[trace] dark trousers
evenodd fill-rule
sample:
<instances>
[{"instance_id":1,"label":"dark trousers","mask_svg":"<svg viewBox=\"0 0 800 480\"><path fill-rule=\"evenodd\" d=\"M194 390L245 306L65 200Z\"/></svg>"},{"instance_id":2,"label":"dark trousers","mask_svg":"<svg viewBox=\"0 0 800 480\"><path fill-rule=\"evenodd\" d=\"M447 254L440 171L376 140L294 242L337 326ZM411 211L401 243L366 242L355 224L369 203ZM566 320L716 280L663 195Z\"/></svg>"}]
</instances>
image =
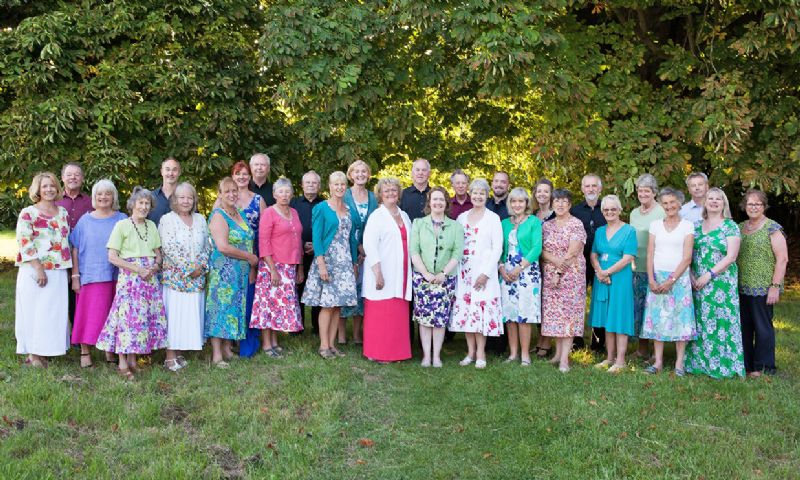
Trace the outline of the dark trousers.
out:
<instances>
[{"instance_id":1,"label":"dark trousers","mask_svg":"<svg viewBox=\"0 0 800 480\"><path fill-rule=\"evenodd\" d=\"M597 352L605 352L605 328L591 328L590 350ZM591 292L590 288L592 287L594 278L594 271L588 259L587 260L587 296L591 299ZM574 337L574 348L579 349L583 348L585 344L583 337Z\"/></svg>"},{"instance_id":2,"label":"dark trousers","mask_svg":"<svg viewBox=\"0 0 800 480\"><path fill-rule=\"evenodd\" d=\"M319 336L319 328L318 321L321 308L315 306L311 308L311 320L314 334ZM306 279L310 269L311 265L314 258L313 255L304 255L303 262ZM304 291L306 281L305 280L297 286L298 299L301 299ZM305 304L301 304L301 311L304 328L306 328L306 321Z\"/></svg>"},{"instance_id":3,"label":"dark trousers","mask_svg":"<svg viewBox=\"0 0 800 480\"><path fill-rule=\"evenodd\" d=\"M776 370L775 361L775 332L773 322L773 306L766 303L767 296L753 296L741 294L740 299L741 325L745 368L747 372L762 371L771 373Z\"/></svg>"}]
</instances>

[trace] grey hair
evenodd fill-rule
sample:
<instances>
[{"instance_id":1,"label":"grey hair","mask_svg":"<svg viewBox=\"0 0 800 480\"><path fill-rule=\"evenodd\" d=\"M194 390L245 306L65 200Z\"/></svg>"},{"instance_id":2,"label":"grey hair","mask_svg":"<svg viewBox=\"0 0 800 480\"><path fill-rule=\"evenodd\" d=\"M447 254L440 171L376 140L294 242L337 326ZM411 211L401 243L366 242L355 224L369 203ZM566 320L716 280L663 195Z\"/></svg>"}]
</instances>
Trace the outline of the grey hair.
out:
<instances>
[{"instance_id":1,"label":"grey hair","mask_svg":"<svg viewBox=\"0 0 800 480\"><path fill-rule=\"evenodd\" d=\"M622 212L622 205L618 196L611 194L603 197L601 201L601 209L605 208L606 204L611 204L618 209L621 214Z\"/></svg>"},{"instance_id":2,"label":"grey hair","mask_svg":"<svg viewBox=\"0 0 800 480\"><path fill-rule=\"evenodd\" d=\"M654 194L658 192L658 184L656 178L652 174L646 173L641 175L636 179L635 184L636 188L650 188Z\"/></svg>"},{"instance_id":3,"label":"grey hair","mask_svg":"<svg viewBox=\"0 0 800 480\"><path fill-rule=\"evenodd\" d=\"M315 176L317 180L318 183L321 183L321 176L314 170L309 170L309 171L305 173L302 177L301 181L307 177L308 176Z\"/></svg>"},{"instance_id":4,"label":"grey hair","mask_svg":"<svg viewBox=\"0 0 800 480\"><path fill-rule=\"evenodd\" d=\"M702 172L692 172L688 176L687 175L686 182L687 187L689 183L692 179L697 178L701 178L706 182L704 183L708 184L708 178L706 174Z\"/></svg>"},{"instance_id":5,"label":"grey hair","mask_svg":"<svg viewBox=\"0 0 800 480\"><path fill-rule=\"evenodd\" d=\"M455 170L454 170L450 177L450 181L452 185L456 176L461 175L465 177L468 183L470 182L470 178L468 174L461 169L460 168Z\"/></svg>"},{"instance_id":6,"label":"grey hair","mask_svg":"<svg viewBox=\"0 0 800 480\"><path fill-rule=\"evenodd\" d=\"M91 193L92 208L97 208L95 197L97 193L104 192L111 192L113 195L112 210L119 210L119 195L117 189L111 180L107 179L101 179L93 185Z\"/></svg>"},{"instance_id":7,"label":"grey hair","mask_svg":"<svg viewBox=\"0 0 800 480\"><path fill-rule=\"evenodd\" d=\"M251 165L254 160L258 158L262 158L266 160L268 166L271 166L271 161L270 157L266 154L262 153L255 153L250 157L249 162Z\"/></svg>"},{"instance_id":8,"label":"grey hair","mask_svg":"<svg viewBox=\"0 0 800 480\"><path fill-rule=\"evenodd\" d=\"M431 166L429 160L421 157L416 159L412 162L412 169L414 164L418 162L424 162L429 170L431 170Z\"/></svg>"},{"instance_id":9,"label":"grey hair","mask_svg":"<svg viewBox=\"0 0 800 480\"><path fill-rule=\"evenodd\" d=\"M126 204L127 209L129 214L132 215L132 212L136 204L139 199L145 198L149 201L150 205L150 212L154 208L155 199L151 191L147 189L140 186L135 186Z\"/></svg>"},{"instance_id":10,"label":"grey hair","mask_svg":"<svg viewBox=\"0 0 800 480\"><path fill-rule=\"evenodd\" d=\"M280 188L287 187L293 195L293 187L290 180L284 177L279 177L273 184L272 188L273 194Z\"/></svg>"},{"instance_id":11,"label":"grey hair","mask_svg":"<svg viewBox=\"0 0 800 480\"><path fill-rule=\"evenodd\" d=\"M512 199L524 199L526 202L526 207L524 211L525 214L532 214L532 200L526 189L522 187L516 187L511 190L507 197L506 201L506 205L510 213L511 211L511 203Z\"/></svg>"},{"instance_id":12,"label":"grey hair","mask_svg":"<svg viewBox=\"0 0 800 480\"><path fill-rule=\"evenodd\" d=\"M678 200L682 205L685 199L684 193L681 190L675 189L671 187L664 187L659 191L658 196L658 201L661 202L664 196L675 196Z\"/></svg>"},{"instance_id":13,"label":"grey hair","mask_svg":"<svg viewBox=\"0 0 800 480\"><path fill-rule=\"evenodd\" d=\"M197 209L197 205L198 199L196 190L190 183L186 182L182 182L176 186L175 190L169 199L170 207L172 211L176 211L177 201L177 195L178 191L184 189L188 189L191 193L193 197L193 205L191 211L193 212Z\"/></svg>"},{"instance_id":14,"label":"grey hair","mask_svg":"<svg viewBox=\"0 0 800 480\"><path fill-rule=\"evenodd\" d=\"M469 187L468 192L471 193L476 189L483 189L488 196L491 190L489 184L487 180L483 178L477 178L470 183Z\"/></svg>"},{"instance_id":15,"label":"grey hair","mask_svg":"<svg viewBox=\"0 0 800 480\"><path fill-rule=\"evenodd\" d=\"M602 179L598 174L594 173L588 173L582 177L581 183L588 178L593 178L597 179L599 188L602 188Z\"/></svg>"}]
</instances>

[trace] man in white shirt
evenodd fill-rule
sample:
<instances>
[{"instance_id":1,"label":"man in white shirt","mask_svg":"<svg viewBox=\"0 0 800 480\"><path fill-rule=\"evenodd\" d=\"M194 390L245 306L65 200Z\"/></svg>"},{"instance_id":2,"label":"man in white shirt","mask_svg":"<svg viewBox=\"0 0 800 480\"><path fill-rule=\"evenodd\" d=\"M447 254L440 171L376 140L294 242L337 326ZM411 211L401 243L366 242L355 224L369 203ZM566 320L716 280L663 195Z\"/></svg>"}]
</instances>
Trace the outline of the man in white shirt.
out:
<instances>
[{"instance_id":1,"label":"man in white shirt","mask_svg":"<svg viewBox=\"0 0 800 480\"><path fill-rule=\"evenodd\" d=\"M702 212L706 194L709 188L707 175L701 172L693 172L686 178L686 184L692 199L681 207L680 214L681 218L693 223L702 219Z\"/></svg>"}]
</instances>

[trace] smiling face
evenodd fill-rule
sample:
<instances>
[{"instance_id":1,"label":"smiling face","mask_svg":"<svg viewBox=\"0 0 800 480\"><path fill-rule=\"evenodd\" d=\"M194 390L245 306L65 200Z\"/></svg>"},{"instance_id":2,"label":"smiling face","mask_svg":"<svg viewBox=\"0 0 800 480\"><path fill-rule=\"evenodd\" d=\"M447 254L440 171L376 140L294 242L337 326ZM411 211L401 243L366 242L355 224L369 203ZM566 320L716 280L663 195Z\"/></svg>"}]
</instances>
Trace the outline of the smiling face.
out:
<instances>
[{"instance_id":1,"label":"smiling face","mask_svg":"<svg viewBox=\"0 0 800 480\"><path fill-rule=\"evenodd\" d=\"M508 193L510 182L510 180L507 174L503 172L497 172L493 178L491 187L495 198L502 198Z\"/></svg>"},{"instance_id":2,"label":"smiling face","mask_svg":"<svg viewBox=\"0 0 800 480\"><path fill-rule=\"evenodd\" d=\"M254 156L249 163L252 175L257 182L262 183L266 179L269 174L270 170L270 165L266 158L262 156Z\"/></svg>"},{"instance_id":3,"label":"smiling face","mask_svg":"<svg viewBox=\"0 0 800 480\"><path fill-rule=\"evenodd\" d=\"M416 160L412 166L412 178L415 185L421 186L426 185L429 179L430 175L430 168L425 160Z\"/></svg>"},{"instance_id":4,"label":"smiling face","mask_svg":"<svg viewBox=\"0 0 800 480\"><path fill-rule=\"evenodd\" d=\"M569 215L569 211L571 207L571 203L569 199L565 198L558 198L553 200L553 209L557 217L564 217Z\"/></svg>"},{"instance_id":5,"label":"smiling face","mask_svg":"<svg viewBox=\"0 0 800 480\"><path fill-rule=\"evenodd\" d=\"M399 198L399 190L397 186L393 184L389 183L384 183L380 190L381 202L387 207L392 207L396 206Z\"/></svg>"},{"instance_id":6,"label":"smiling face","mask_svg":"<svg viewBox=\"0 0 800 480\"><path fill-rule=\"evenodd\" d=\"M176 207L177 213L185 215L193 212L195 203L195 199L193 194L191 190L187 188L180 188L175 192L176 198Z\"/></svg>"},{"instance_id":7,"label":"smiling face","mask_svg":"<svg viewBox=\"0 0 800 480\"><path fill-rule=\"evenodd\" d=\"M639 201L642 205L649 206L653 201L655 197L655 192L653 192L652 188L648 187L637 187L636 191L637 193L637 197Z\"/></svg>"},{"instance_id":8,"label":"smiling face","mask_svg":"<svg viewBox=\"0 0 800 480\"><path fill-rule=\"evenodd\" d=\"M109 210L113 208L114 200L114 193L109 190L98 190L94 196L94 202L96 210Z\"/></svg>"},{"instance_id":9,"label":"smiling face","mask_svg":"<svg viewBox=\"0 0 800 480\"><path fill-rule=\"evenodd\" d=\"M451 184L453 188L456 196L462 197L467 194L468 186L468 178L464 175L458 174L453 177Z\"/></svg>"},{"instance_id":10,"label":"smiling face","mask_svg":"<svg viewBox=\"0 0 800 480\"><path fill-rule=\"evenodd\" d=\"M161 169L161 173L164 185L176 185L178 181L181 171L179 163L173 159L168 159L162 163Z\"/></svg>"},{"instance_id":11,"label":"smiling face","mask_svg":"<svg viewBox=\"0 0 800 480\"><path fill-rule=\"evenodd\" d=\"M132 216L135 220L142 220L146 218L150 211L152 206L151 199L145 196L142 196L136 200L133 207Z\"/></svg>"},{"instance_id":12,"label":"smiling face","mask_svg":"<svg viewBox=\"0 0 800 480\"><path fill-rule=\"evenodd\" d=\"M595 202L599 197L600 193L602 189L601 184L599 178L592 176L587 176L582 179L581 186L581 190L584 195L585 199L590 202Z\"/></svg>"},{"instance_id":13,"label":"smiling face","mask_svg":"<svg viewBox=\"0 0 800 480\"><path fill-rule=\"evenodd\" d=\"M488 192L482 188L473 188L470 192L470 200L474 207L485 207L486 201L488 196Z\"/></svg>"},{"instance_id":14,"label":"smiling face","mask_svg":"<svg viewBox=\"0 0 800 480\"><path fill-rule=\"evenodd\" d=\"M221 201L222 206L229 210L235 208L235 205L238 200L238 187L234 183L226 182L219 193L220 203Z\"/></svg>"},{"instance_id":15,"label":"smiling face","mask_svg":"<svg viewBox=\"0 0 800 480\"><path fill-rule=\"evenodd\" d=\"M44 176L40 182L39 189L39 196L41 201L52 202L56 200L58 193L58 188L54 181L50 177Z\"/></svg>"},{"instance_id":16,"label":"smiling face","mask_svg":"<svg viewBox=\"0 0 800 480\"><path fill-rule=\"evenodd\" d=\"M661 205L665 212L667 218L673 218L679 215L681 204L678 198L674 195L663 195L660 201Z\"/></svg>"},{"instance_id":17,"label":"smiling face","mask_svg":"<svg viewBox=\"0 0 800 480\"><path fill-rule=\"evenodd\" d=\"M232 177L234 181L240 189L247 189L251 178L251 176L245 168L241 168L233 174Z\"/></svg>"},{"instance_id":18,"label":"smiling face","mask_svg":"<svg viewBox=\"0 0 800 480\"><path fill-rule=\"evenodd\" d=\"M332 198L343 198L347 189L347 185L345 181L336 180L330 183L329 188L330 193Z\"/></svg>"},{"instance_id":19,"label":"smiling face","mask_svg":"<svg viewBox=\"0 0 800 480\"><path fill-rule=\"evenodd\" d=\"M693 199L698 200L702 200L705 196L708 190L708 182L704 178L700 177L694 177L688 181L687 185L689 192Z\"/></svg>"},{"instance_id":20,"label":"smiling face","mask_svg":"<svg viewBox=\"0 0 800 480\"><path fill-rule=\"evenodd\" d=\"M439 191L432 191L430 198L430 210L432 214L443 215L447 206L447 202L443 193Z\"/></svg>"},{"instance_id":21,"label":"smiling face","mask_svg":"<svg viewBox=\"0 0 800 480\"><path fill-rule=\"evenodd\" d=\"M764 204L761 199L758 195L751 194L747 196L745 208L747 216L752 220L757 220L761 218L764 214L765 208Z\"/></svg>"},{"instance_id":22,"label":"smiling face","mask_svg":"<svg viewBox=\"0 0 800 480\"><path fill-rule=\"evenodd\" d=\"M550 200L552 192L550 185L542 183L536 186L535 196L536 200L540 207L550 207Z\"/></svg>"},{"instance_id":23,"label":"smiling face","mask_svg":"<svg viewBox=\"0 0 800 480\"><path fill-rule=\"evenodd\" d=\"M717 215L723 212L725 202L722 194L716 191L712 191L706 195L704 206L708 214L713 214Z\"/></svg>"},{"instance_id":24,"label":"smiling face","mask_svg":"<svg viewBox=\"0 0 800 480\"><path fill-rule=\"evenodd\" d=\"M62 177L62 181L65 187L68 191L75 192L80 191L84 180L84 176L80 167L72 165L65 167Z\"/></svg>"},{"instance_id":25,"label":"smiling face","mask_svg":"<svg viewBox=\"0 0 800 480\"><path fill-rule=\"evenodd\" d=\"M608 223L613 223L619 220L620 212L619 208L615 205L611 204L607 204L601 209L604 217Z\"/></svg>"},{"instance_id":26,"label":"smiling face","mask_svg":"<svg viewBox=\"0 0 800 480\"><path fill-rule=\"evenodd\" d=\"M302 180L302 187L304 195L310 197L314 197L318 195L320 186L320 182L319 178L315 175L311 174L305 174Z\"/></svg>"},{"instance_id":27,"label":"smiling face","mask_svg":"<svg viewBox=\"0 0 800 480\"><path fill-rule=\"evenodd\" d=\"M358 186L364 186L368 182L370 177L367 168L362 164L358 164L352 168L351 173L351 178L354 184Z\"/></svg>"},{"instance_id":28,"label":"smiling face","mask_svg":"<svg viewBox=\"0 0 800 480\"><path fill-rule=\"evenodd\" d=\"M510 199L510 207L512 215L517 216L524 214L526 210L528 205L528 201L524 198L518 197L514 197Z\"/></svg>"}]
</instances>

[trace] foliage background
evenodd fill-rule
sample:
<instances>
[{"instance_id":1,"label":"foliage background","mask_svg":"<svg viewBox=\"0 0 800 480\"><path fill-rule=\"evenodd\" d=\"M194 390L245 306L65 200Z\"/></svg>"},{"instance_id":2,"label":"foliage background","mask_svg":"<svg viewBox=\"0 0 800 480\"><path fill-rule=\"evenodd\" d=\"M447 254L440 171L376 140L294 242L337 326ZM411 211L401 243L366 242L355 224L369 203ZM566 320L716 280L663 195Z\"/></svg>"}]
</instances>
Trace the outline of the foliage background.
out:
<instances>
[{"instance_id":1,"label":"foliage background","mask_svg":"<svg viewBox=\"0 0 800 480\"><path fill-rule=\"evenodd\" d=\"M206 0L83 1L0 1L0 224L12 225L33 172L57 168L67 161L83 162L89 182L110 175L126 191L136 184L157 185L160 160L172 154L182 162L186 179L210 188L234 161L264 150L273 158L273 173L296 179L310 167L324 175L361 157L377 169L404 172L411 159L426 156L441 174L466 165L473 174L508 169L517 184L529 186L543 174L573 189L586 170L601 173L609 190L628 196L639 173L652 172L663 184L681 185L687 172L701 169L736 198L750 184L766 189L784 206L797 203L800 166L800 133L798 87L800 7L796 1L490 1L377 0L368 2Z\"/></svg>"}]
</instances>

